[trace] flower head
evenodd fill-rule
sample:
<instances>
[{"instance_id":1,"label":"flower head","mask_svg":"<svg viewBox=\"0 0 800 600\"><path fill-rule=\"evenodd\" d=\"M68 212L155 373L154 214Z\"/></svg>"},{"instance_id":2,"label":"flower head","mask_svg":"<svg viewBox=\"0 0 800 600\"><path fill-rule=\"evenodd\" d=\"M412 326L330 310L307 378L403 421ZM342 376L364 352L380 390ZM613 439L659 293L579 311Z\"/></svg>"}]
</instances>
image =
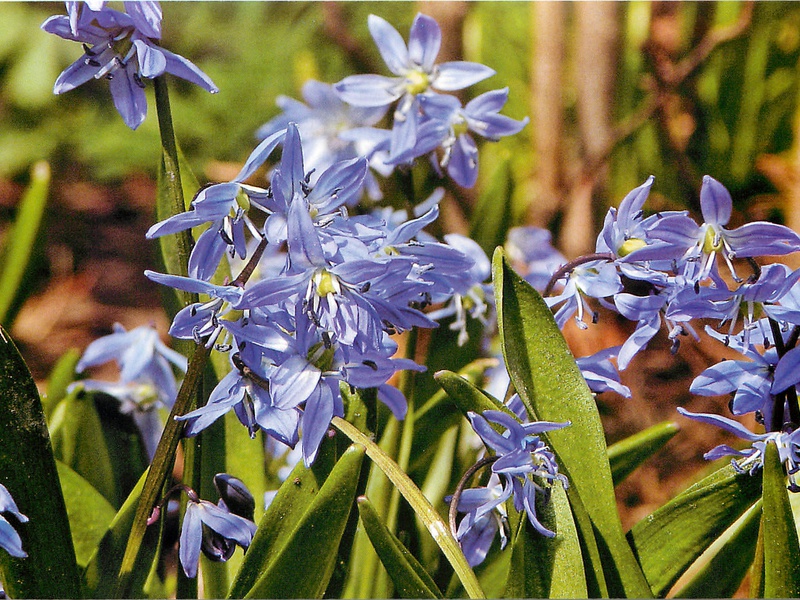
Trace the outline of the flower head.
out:
<instances>
[{"instance_id":1,"label":"flower head","mask_svg":"<svg viewBox=\"0 0 800 600\"><path fill-rule=\"evenodd\" d=\"M161 34L161 8L157 2L125 2L126 12L121 12L98 4L82 6L75 2L67 2L69 14L50 17L42 25L43 30L69 40L80 42L84 47L84 54L58 76L54 86L54 94L60 94L69 91L90 80L104 78L108 81L115 106L125 122L133 130L143 122L147 112L144 81L161 75L167 72L198 85L212 93L219 91L209 77L188 60L155 45Z\"/></svg>"}]
</instances>

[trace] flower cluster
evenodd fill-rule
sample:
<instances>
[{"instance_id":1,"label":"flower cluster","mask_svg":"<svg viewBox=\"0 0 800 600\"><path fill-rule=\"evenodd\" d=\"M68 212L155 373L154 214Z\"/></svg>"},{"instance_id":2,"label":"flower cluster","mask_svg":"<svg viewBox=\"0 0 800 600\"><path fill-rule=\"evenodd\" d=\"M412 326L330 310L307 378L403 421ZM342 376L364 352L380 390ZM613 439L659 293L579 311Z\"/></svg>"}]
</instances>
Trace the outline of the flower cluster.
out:
<instances>
[{"instance_id":1,"label":"flower cluster","mask_svg":"<svg viewBox=\"0 0 800 600\"><path fill-rule=\"evenodd\" d=\"M707 368L694 381L689 391L702 395L733 394L731 410L735 416L753 413L768 433L760 434L749 433L741 425L723 417L681 411L685 416L724 428L753 443L753 447L743 452L720 446L706 454L709 459L730 455L744 459L737 468L752 471L760 466L766 441L776 441L790 473L796 471L794 431L800 423L796 386L800 381L800 350L796 346L800 329L800 273L778 263L760 267L755 259L763 256L784 255L800 250L800 236L786 226L765 222L753 222L729 230L733 205L731 195L721 183L706 175L699 195L704 222L700 226L684 211L671 211L645 216L643 208L653 182L652 177L625 197L618 208L610 209L597 239L596 252L555 270L553 279L563 284L558 294L546 300L556 308L556 322L563 327L573 316L580 328L586 328L585 315L591 311L587 299L592 298L637 324L635 330L620 348L606 351L617 355L618 369L625 369L633 358L666 325L675 352L683 335L699 336L691 321L702 319L718 321L722 331L706 326L707 334L740 353L743 359L724 361ZM745 258L750 276L742 277L736 260Z\"/></svg>"},{"instance_id":2,"label":"flower cluster","mask_svg":"<svg viewBox=\"0 0 800 600\"><path fill-rule=\"evenodd\" d=\"M431 327L437 324L420 310L431 303L447 300L461 284L463 273L471 271L475 262L456 247L418 235L439 213L435 205L422 215L400 223L385 221L379 213L349 216L343 204L359 193L368 168L365 157L334 162L311 185L298 126L291 122L285 129L262 140L234 181L205 187L192 202L192 209L153 226L147 236L156 237L208 223L189 257L189 277L146 272L152 280L190 292L203 294L209 298L185 308L176 315L169 333L178 338L199 340L229 354L232 369L211 394L207 405L179 418L187 421L187 433L193 436L232 408L253 434L259 428L292 448L301 438L305 464L311 464L333 416L344 414L339 384L378 388L379 398L401 419L407 405L401 393L387 382L398 369L423 369L411 360L392 358L398 348L389 335L416 326ZM260 266L245 282L240 277L227 286L209 282L227 253ZM243 183L280 143L283 147L281 159L271 175L268 189ZM248 250L248 237L269 252L269 261ZM264 227L256 228L248 212L256 209L264 215Z\"/></svg>"},{"instance_id":3,"label":"flower cluster","mask_svg":"<svg viewBox=\"0 0 800 600\"><path fill-rule=\"evenodd\" d=\"M508 90L504 89L484 93L463 106L456 96L440 93L462 90L493 75L493 69L477 63L462 61L435 63L441 44L441 30L435 19L418 13L411 26L407 45L398 31L382 18L371 14L368 19L369 30L388 69L394 76L371 74L351 75L334 85L333 89L340 100L356 109L347 111L348 119L339 119L343 109L330 99L330 93L320 86L303 90L311 109L282 99L283 108L290 118L299 117L303 135L320 141L308 142L316 146L344 148L358 146L367 151L372 165L384 173L395 165L408 164L418 157L431 155L435 165L446 171L455 182L464 187L472 187L476 182L478 170L478 150L472 134L491 140L518 133L528 122L527 118L517 121L499 113L507 102ZM392 126L387 130L372 127L393 105ZM328 111L327 115L320 115L320 109Z\"/></svg>"},{"instance_id":4,"label":"flower cluster","mask_svg":"<svg viewBox=\"0 0 800 600\"><path fill-rule=\"evenodd\" d=\"M537 499L548 500L550 488L558 480L567 488L568 482L565 476L559 473L554 454L538 434L545 432L560 429L571 424L540 421L531 423L521 422L509 413L497 410L489 410L480 415L473 412L467 413L473 428L485 444L495 452L494 456L486 461L491 464L492 476L485 487L464 490L457 502L457 510L466 514L459 524L456 534L471 567L483 561L497 532L501 533L501 544L505 547L505 501L512 497L515 509L520 512L524 511L535 530L546 537L552 537L556 534L544 526L537 517L536 506ZM517 399L519 412L524 415L524 408ZM505 429L502 435L494 426Z\"/></svg>"},{"instance_id":5,"label":"flower cluster","mask_svg":"<svg viewBox=\"0 0 800 600\"><path fill-rule=\"evenodd\" d=\"M145 80L157 77L167 72L195 84L214 94L219 90L207 75L188 60L158 46L156 42L160 41L162 11L159 3L153 0L125 1L125 13L109 8L102 2L66 2L68 14L49 17L41 26L44 31L83 44L84 54L59 75L54 86L54 94L60 94L69 91L91 80L104 78L108 81L115 107L128 127L135 129L144 121L147 111L147 104L144 90Z\"/></svg>"}]
</instances>

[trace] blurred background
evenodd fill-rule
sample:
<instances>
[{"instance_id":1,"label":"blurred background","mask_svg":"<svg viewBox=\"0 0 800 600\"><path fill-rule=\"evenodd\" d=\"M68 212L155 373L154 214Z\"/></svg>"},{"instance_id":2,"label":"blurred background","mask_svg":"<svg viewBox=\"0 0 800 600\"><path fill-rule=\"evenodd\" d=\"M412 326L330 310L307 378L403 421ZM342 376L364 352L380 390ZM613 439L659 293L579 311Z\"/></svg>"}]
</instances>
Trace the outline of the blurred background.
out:
<instances>
[{"instance_id":1,"label":"blurred background","mask_svg":"<svg viewBox=\"0 0 800 600\"><path fill-rule=\"evenodd\" d=\"M302 84L311 77L330 84L356 72L388 74L367 30L367 14L376 13L395 25L404 37L417 10L435 17L442 26L444 41L439 60L470 59L493 67L498 74L468 90L473 95L508 85L511 97L503 114L532 121L519 135L482 146L480 189L497 189L500 211L510 193L508 224L549 227L560 250L570 258L591 250L606 210L652 174L657 178L647 206L650 210L687 209L698 215L701 176L711 174L729 188L736 204L731 226L762 218L800 229L800 176L798 60L800 56L800 4L789 2L632 2L164 2L163 46L192 60L213 79L222 91L214 96L175 78L170 81L174 122L180 143L200 183L230 178L255 145L254 130L278 113L274 99L281 94L299 98ZM72 346L82 350L93 338L109 333L115 320L130 328L151 321L166 331L166 318L160 310L160 292L141 272L155 266L155 245L143 237L154 220L155 179L160 150L151 86L149 117L137 131L128 130L112 106L106 82L91 82L61 96L51 94L56 76L83 53L80 46L39 30L48 15L65 13L63 3L2 3L0 14L0 229L8 231L36 161L49 161L51 184L43 231L24 279L24 289L5 319L38 381L46 377L55 360ZM667 341L658 338L622 377L635 393L631 401L607 393L599 399L610 442L674 415L675 405L722 413L719 399L690 397L687 389L694 375L725 352L713 344L684 344L677 356L669 354ZM684 465L702 466L701 452L726 438L719 431L689 426L646 468L617 490L628 526L696 475ZM632 327L609 316L587 334L566 333L578 357L626 338ZM451 187L443 206L443 230L468 232L477 194ZM506 173L498 190L498 173Z\"/></svg>"}]
</instances>

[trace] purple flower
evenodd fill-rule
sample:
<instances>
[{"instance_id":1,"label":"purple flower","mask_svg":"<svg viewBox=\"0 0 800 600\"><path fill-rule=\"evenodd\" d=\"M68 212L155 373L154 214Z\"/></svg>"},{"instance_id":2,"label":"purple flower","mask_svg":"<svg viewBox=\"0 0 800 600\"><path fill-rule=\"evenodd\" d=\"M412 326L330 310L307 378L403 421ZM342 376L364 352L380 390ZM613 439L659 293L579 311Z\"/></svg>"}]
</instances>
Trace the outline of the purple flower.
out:
<instances>
[{"instance_id":1,"label":"purple flower","mask_svg":"<svg viewBox=\"0 0 800 600\"><path fill-rule=\"evenodd\" d=\"M478 151L475 141L470 132L493 141L519 132L528 123L528 118L518 121L499 114L508 99L508 88L485 93L475 98L462 108L460 101L455 96L432 94L420 96L419 102L424 118L419 125L416 144L405 152L393 156L391 163L403 163L441 148L444 152L438 164L462 187L473 187L477 181L478 169Z\"/></svg>"},{"instance_id":2,"label":"purple flower","mask_svg":"<svg viewBox=\"0 0 800 600\"><path fill-rule=\"evenodd\" d=\"M441 31L435 20L423 14L417 14L411 27L407 46L398 32L386 20L371 14L368 19L369 30L388 68L396 77L389 77L371 74L349 76L334 86L341 99L354 106L371 107L385 107L400 99L395 112L391 143L391 155L395 156L415 145L419 115L419 96L432 90L447 91L461 90L494 74L493 70L477 63L459 61L434 64L441 45Z\"/></svg>"},{"instance_id":3,"label":"purple flower","mask_svg":"<svg viewBox=\"0 0 800 600\"><path fill-rule=\"evenodd\" d=\"M95 10L90 6L81 7L76 3L67 2L69 15L59 15L48 18L42 25L43 30L69 40L80 42L84 45L84 54L58 76L54 86L54 94L67 92L92 79L107 78L115 106L125 122L133 130L143 122L147 112L144 80L157 77L167 72L198 85L213 94L219 90L208 77L191 62L156 45L154 41L160 39L161 8L157 2L125 2L127 14L101 5Z\"/></svg>"},{"instance_id":4,"label":"purple flower","mask_svg":"<svg viewBox=\"0 0 800 600\"><path fill-rule=\"evenodd\" d=\"M23 550L21 538L13 526L5 516L10 515L15 519L17 523L25 523L29 521L28 517L21 513L14 500L6 487L0 484L0 546L4 549L12 556L18 558L23 558L27 557L27 553Z\"/></svg>"},{"instance_id":5,"label":"purple flower","mask_svg":"<svg viewBox=\"0 0 800 600\"><path fill-rule=\"evenodd\" d=\"M483 562L493 542L495 536L499 531L501 538L501 551L507 545L509 527L504 503L508 498L513 488L509 486L504 486L496 473L492 473L486 486L464 490L459 500L458 511L466 514L459 524L456 536L469 565L473 567Z\"/></svg>"},{"instance_id":6,"label":"purple flower","mask_svg":"<svg viewBox=\"0 0 800 600\"><path fill-rule=\"evenodd\" d=\"M789 490L798 493L800 489L795 480L795 476L800 470L800 428L791 432L776 431L760 434L753 433L740 423L731 419L717 415L705 413L693 413L678 406L677 410L680 414L696 421L717 426L735 435L740 438L752 443L751 447L744 450L737 450L727 445L720 445L705 453L704 457L708 460L714 460L727 456L732 456L731 464L738 473L748 473L752 476L762 468L767 443L775 443L778 449L780 461L785 464L789 475Z\"/></svg>"},{"instance_id":7,"label":"purple flower","mask_svg":"<svg viewBox=\"0 0 800 600\"><path fill-rule=\"evenodd\" d=\"M503 479L504 490L498 496L504 499L513 496L515 509L520 512L525 510L529 520L536 530L547 537L553 537L555 533L545 528L537 518L535 504L537 494L547 494L550 486L558 479L565 487L568 485L566 477L558 472L558 467L553 453L541 439L539 433L560 429L571 424L546 422L521 423L510 415L501 411L485 411L482 416L472 412L467 413L473 428L487 446L496 452L497 459L492 463L491 470ZM499 504L498 498L493 497L477 508L473 521L477 521L476 517L491 510ZM501 434L493 428L490 422L505 428L505 432Z\"/></svg>"},{"instance_id":8,"label":"purple flower","mask_svg":"<svg viewBox=\"0 0 800 600\"><path fill-rule=\"evenodd\" d=\"M248 549L256 530L256 525L252 520L254 503L249 491L241 481L226 474L217 474L213 480L221 496L217 505L205 500L201 500L193 490L187 489L188 500L181 530L179 556L181 564L187 577L192 578L196 577L199 558L201 549L206 556L217 563L227 561L232 555L236 545ZM237 513L250 513L247 517Z\"/></svg>"},{"instance_id":9,"label":"purple flower","mask_svg":"<svg viewBox=\"0 0 800 600\"><path fill-rule=\"evenodd\" d=\"M567 263L566 258L556 249L552 245L552 234L548 230L532 226L516 227L509 230L505 246L508 255L516 263L521 263L525 280L541 293L545 290L553 275L561 266Z\"/></svg>"},{"instance_id":10,"label":"purple flower","mask_svg":"<svg viewBox=\"0 0 800 600\"><path fill-rule=\"evenodd\" d=\"M738 258L772 255L783 255L800 250L800 236L787 227L767 222L752 222L733 230L726 229L732 213L732 200L729 192L722 184L709 176L704 176L700 197L702 213L705 223L699 227L688 215L681 213L668 214L654 221L649 230L650 237L666 242L660 257L679 259L683 267L683 274L692 282L703 280L711 274L717 255L721 255L735 278L740 281L735 272L732 260Z\"/></svg>"}]
</instances>

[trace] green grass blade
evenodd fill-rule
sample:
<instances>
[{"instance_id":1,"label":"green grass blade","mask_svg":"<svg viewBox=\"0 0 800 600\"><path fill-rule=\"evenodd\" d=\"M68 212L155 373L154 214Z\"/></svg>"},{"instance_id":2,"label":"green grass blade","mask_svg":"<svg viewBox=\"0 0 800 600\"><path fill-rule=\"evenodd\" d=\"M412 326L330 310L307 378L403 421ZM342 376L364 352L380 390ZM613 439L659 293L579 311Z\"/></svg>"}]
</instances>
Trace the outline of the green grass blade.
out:
<instances>
[{"instance_id":1,"label":"green grass blade","mask_svg":"<svg viewBox=\"0 0 800 600\"><path fill-rule=\"evenodd\" d=\"M776 444L767 442L764 460L763 489L763 504L762 521L764 548L764 598L800 598L800 546L786 486L786 477Z\"/></svg>"},{"instance_id":2,"label":"green grass blade","mask_svg":"<svg viewBox=\"0 0 800 600\"><path fill-rule=\"evenodd\" d=\"M290 524L291 529L278 552L267 563L260 566L258 580L244 597L248 598L272 598L283 597L306 598L322 598L336 564L337 550L352 508L365 448L354 444L338 460L301 519Z\"/></svg>"},{"instance_id":3,"label":"green grass blade","mask_svg":"<svg viewBox=\"0 0 800 600\"><path fill-rule=\"evenodd\" d=\"M366 497L360 497L358 501L358 507L361 520L371 542L393 582L396 595L401 598L442 598L441 592L436 585L433 580L416 559L392 532L385 526L377 512Z\"/></svg>"},{"instance_id":4,"label":"green grass blade","mask_svg":"<svg viewBox=\"0 0 800 600\"><path fill-rule=\"evenodd\" d=\"M673 422L662 422L626 438L614 444L608 448L608 456L614 485L618 484L650 457L663 447L679 430L679 426Z\"/></svg>"},{"instance_id":5,"label":"green grass blade","mask_svg":"<svg viewBox=\"0 0 800 600\"><path fill-rule=\"evenodd\" d=\"M21 201L15 222L5 245L2 273L0 273L0 323L8 323L10 313L18 302L24 275L30 260L43 218L48 196L50 180L50 166L43 161L35 164L31 170L31 178L29 186Z\"/></svg>"}]
</instances>

